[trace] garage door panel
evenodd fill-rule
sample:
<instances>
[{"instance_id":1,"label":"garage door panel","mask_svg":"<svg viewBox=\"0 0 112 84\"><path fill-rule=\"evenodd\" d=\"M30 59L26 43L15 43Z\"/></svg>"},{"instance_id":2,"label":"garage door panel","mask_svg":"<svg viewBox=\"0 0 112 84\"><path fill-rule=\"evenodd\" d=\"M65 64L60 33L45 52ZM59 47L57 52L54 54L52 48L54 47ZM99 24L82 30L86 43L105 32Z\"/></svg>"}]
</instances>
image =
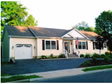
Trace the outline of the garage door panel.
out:
<instances>
[{"instance_id":1,"label":"garage door panel","mask_svg":"<svg viewBox=\"0 0 112 84\"><path fill-rule=\"evenodd\" d=\"M30 45L31 46L27 45L29 46L25 45L16 45L15 54L15 59L31 59L32 57L32 46Z\"/></svg>"}]
</instances>

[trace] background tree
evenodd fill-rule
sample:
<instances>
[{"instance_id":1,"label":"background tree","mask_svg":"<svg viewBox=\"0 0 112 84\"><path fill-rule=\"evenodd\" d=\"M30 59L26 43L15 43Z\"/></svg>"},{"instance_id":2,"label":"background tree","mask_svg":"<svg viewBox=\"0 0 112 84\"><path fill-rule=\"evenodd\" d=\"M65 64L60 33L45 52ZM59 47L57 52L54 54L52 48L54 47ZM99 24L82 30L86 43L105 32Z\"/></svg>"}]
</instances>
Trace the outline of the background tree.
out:
<instances>
[{"instance_id":1,"label":"background tree","mask_svg":"<svg viewBox=\"0 0 112 84\"><path fill-rule=\"evenodd\" d=\"M103 37L103 41L107 41L107 44L110 50L112 51L112 11L103 11L96 19L96 28L95 26L96 33L97 33Z\"/></svg>"},{"instance_id":2,"label":"background tree","mask_svg":"<svg viewBox=\"0 0 112 84\"><path fill-rule=\"evenodd\" d=\"M37 25L37 21L35 21L34 17L31 15L30 14L24 22L24 25L27 26L36 26Z\"/></svg>"},{"instance_id":3,"label":"background tree","mask_svg":"<svg viewBox=\"0 0 112 84\"><path fill-rule=\"evenodd\" d=\"M79 23L75 26L72 28L75 28L79 30L88 31L92 31L93 32L94 31L94 27L89 27L87 23L83 21Z\"/></svg>"},{"instance_id":4,"label":"background tree","mask_svg":"<svg viewBox=\"0 0 112 84\"><path fill-rule=\"evenodd\" d=\"M1 4L1 29L2 31L5 25L8 25L19 26L17 25L22 26L28 26L28 25L32 26L36 26L37 25L35 19L34 20L33 16L30 15L28 18L28 13L26 12L26 8L21 4L15 1L2 1ZM33 22L29 21L30 18ZM28 23L25 23L26 22Z\"/></svg>"}]
</instances>

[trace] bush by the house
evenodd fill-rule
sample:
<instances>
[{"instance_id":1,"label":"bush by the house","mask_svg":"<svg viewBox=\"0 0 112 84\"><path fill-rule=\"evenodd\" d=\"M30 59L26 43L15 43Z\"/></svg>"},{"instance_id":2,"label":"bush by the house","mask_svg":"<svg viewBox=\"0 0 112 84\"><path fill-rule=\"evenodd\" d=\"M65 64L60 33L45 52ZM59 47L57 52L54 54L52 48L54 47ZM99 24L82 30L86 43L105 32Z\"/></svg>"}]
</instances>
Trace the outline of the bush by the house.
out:
<instances>
[{"instance_id":1,"label":"bush by the house","mask_svg":"<svg viewBox=\"0 0 112 84\"><path fill-rule=\"evenodd\" d=\"M92 56L90 54L86 54L85 57L86 58L90 58Z\"/></svg>"},{"instance_id":2,"label":"bush by the house","mask_svg":"<svg viewBox=\"0 0 112 84\"><path fill-rule=\"evenodd\" d=\"M97 57L96 56L92 56L92 61L96 62L97 61Z\"/></svg>"},{"instance_id":3,"label":"bush by the house","mask_svg":"<svg viewBox=\"0 0 112 84\"><path fill-rule=\"evenodd\" d=\"M84 54L81 54L80 57L84 57Z\"/></svg>"},{"instance_id":4,"label":"bush by the house","mask_svg":"<svg viewBox=\"0 0 112 84\"><path fill-rule=\"evenodd\" d=\"M95 53L91 56L98 58L100 58L100 55Z\"/></svg>"},{"instance_id":5,"label":"bush by the house","mask_svg":"<svg viewBox=\"0 0 112 84\"><path fill-rule=\"evenodd\" d=\"M47 56L43 55L42 54L41 59L47 59Z\"/></svg>"},{"instance_id":6,"label":"bush by the house","mask_svg":"<svg viewBox=\"0 0 112 84\"><path fill-rule=\"evenodd\" d=\"M111 53L105 52L105 55L109 55Z\"/></svg>"},{"instance_id":7,"label":"bush by the house","mask_svg":"<svg viewBox=\"0 0 112 84\"><path fill-rule=\"evenodd\" d=\"M65 58L65 55L64 54L60 54L59 57L60 58Z\"/></svg>"},{"instance_id":8,"label":"bush by the house","mask_svg":"<svg viewBox=\"0 0 112 84\"><path fill-rule=\"evenodd\" d=\"M53 58L54 58L54 55L52 54L48 57Z\"/></svg>"},{"instance_id":9,"label":"bush by the house","mask_svg":"<svg viewBox=\"0 0 112 84\"><path fill-rule=\"evenodd\" d=\"M104 57L104 61L107 62L111 61L110 60L110 56L106 55Z\"/></svg>"},{"instance_id":10,"label":"bush by the house","mask_svg":"<svg viewBox=\"0 0 112 84\"><path fill-rule=\"evenodd\" d=\"M100 57L103 58L104 58L105 54L101 54Z\"/></svg>"}]
</instances>

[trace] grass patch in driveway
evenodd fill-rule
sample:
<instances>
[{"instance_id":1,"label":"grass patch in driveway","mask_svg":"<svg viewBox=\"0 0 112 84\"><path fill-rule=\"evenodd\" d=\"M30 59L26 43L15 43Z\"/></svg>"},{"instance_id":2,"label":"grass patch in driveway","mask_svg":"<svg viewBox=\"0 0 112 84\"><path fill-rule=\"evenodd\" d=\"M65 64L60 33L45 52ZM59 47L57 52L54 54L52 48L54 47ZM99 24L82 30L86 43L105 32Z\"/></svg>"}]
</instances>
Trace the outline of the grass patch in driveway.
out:
<instances>
[{"instance_id":1,"label":"grass patch in driveway","mask_svg":"<svg viewBox=\"0 0 112 84\"><path fill-rule=\"evenodd\" d=\"M9 74L5 73L1 73L1 76L11 76Z\"/></svg>"},{"instance_id":2,"label":"grass patch in driveway","mask_svg":"<svg viewBox=\"0 0 112 84\"><path fill-rule=\"evenodd\" d=\"M19 80L27 79L36 78L40 78L40 76L34 75L25 76L21 75L23 76L14 76L7 78L1 78L1 82L9 82Z\"/></svg>"},{"instance_id":3,"label":"grass patch in driveway","mask_svg":"<svg viewBox=\"0 0 112 84\"><path fill-rule=\"evenodd\" d=\"M102 65L104 66L99 66L91 67L83 69L83 71L91 71L96 70L107 69L112 68L112 65Z\"/></svg>"}]
</instances>

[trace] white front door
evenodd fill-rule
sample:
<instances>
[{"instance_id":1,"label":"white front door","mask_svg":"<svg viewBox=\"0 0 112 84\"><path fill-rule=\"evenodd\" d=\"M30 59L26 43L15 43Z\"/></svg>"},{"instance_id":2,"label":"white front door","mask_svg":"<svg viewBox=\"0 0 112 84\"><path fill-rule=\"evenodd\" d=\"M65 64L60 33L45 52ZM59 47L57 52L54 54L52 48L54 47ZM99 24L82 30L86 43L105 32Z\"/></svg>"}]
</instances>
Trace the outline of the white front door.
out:
<instances>
[{"instance_id":1,"label":"white front door","mask_svg":"<svg viewBox=\"0 0 112 84\"><path fill-rule=\"evenodd\" d=\"M29 44L17 44L15 50L15 59L31 59L32 57L32 46Z\"/></svg>"}]
</instances>

